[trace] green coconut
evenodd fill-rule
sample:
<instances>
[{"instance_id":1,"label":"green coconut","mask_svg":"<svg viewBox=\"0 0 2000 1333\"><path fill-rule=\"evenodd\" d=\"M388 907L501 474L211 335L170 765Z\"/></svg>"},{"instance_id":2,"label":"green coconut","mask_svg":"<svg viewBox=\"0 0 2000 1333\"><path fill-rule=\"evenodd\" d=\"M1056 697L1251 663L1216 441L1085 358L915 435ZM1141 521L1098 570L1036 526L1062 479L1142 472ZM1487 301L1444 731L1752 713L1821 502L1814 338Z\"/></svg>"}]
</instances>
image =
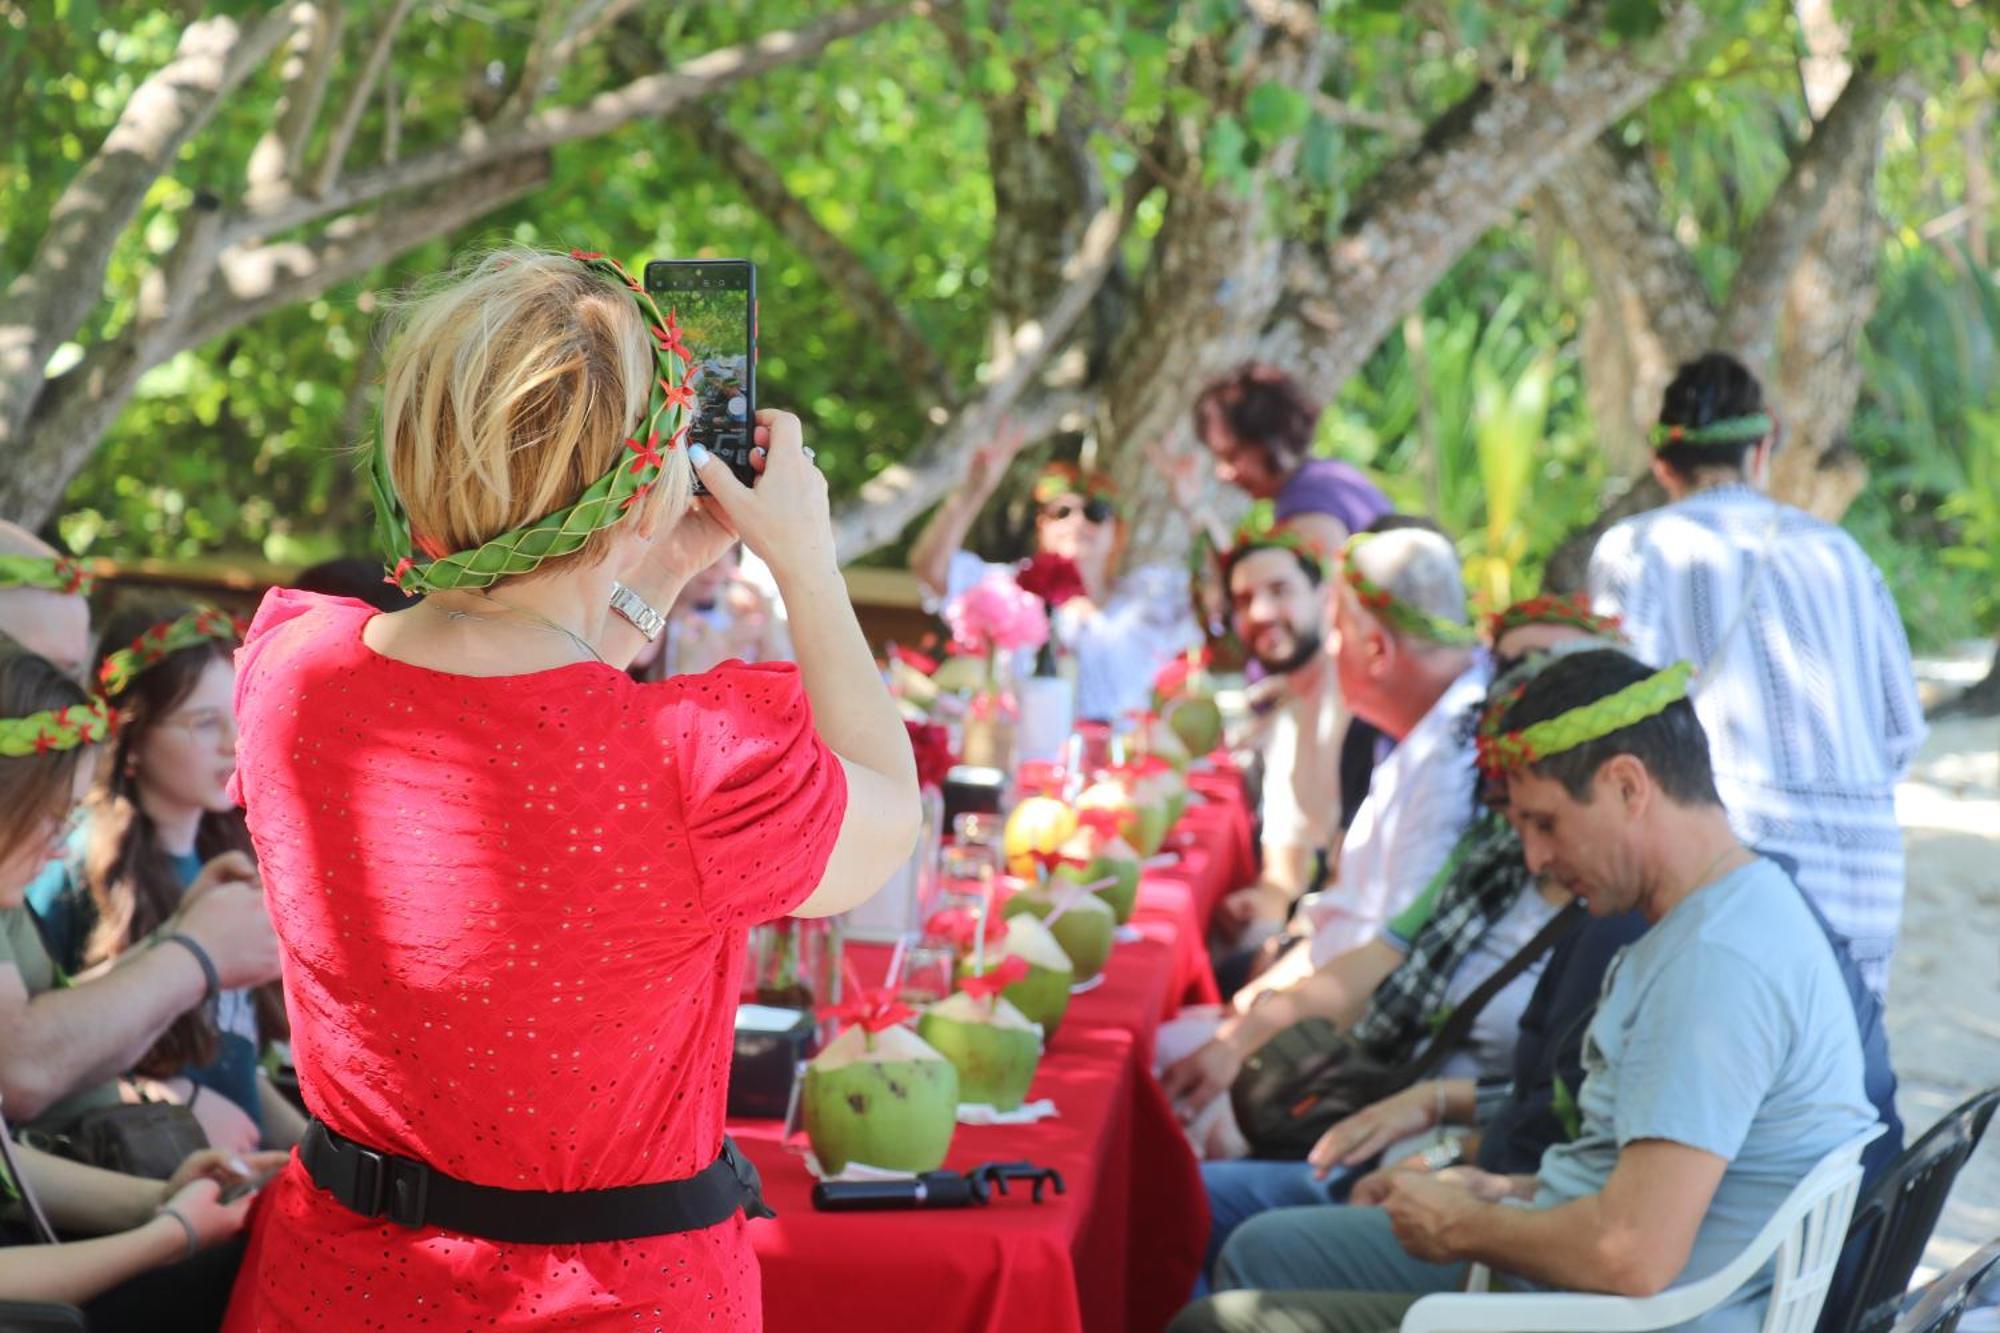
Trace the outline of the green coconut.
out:
<instances>
[{"instance_id":1,"label":"green coconut","mask_svg":"<svg viewBox=\"0 0 2000 1333\"><path fill-rule=\"evenodd\" d=\"M1108 880L1113 882L1094 891L1096 896L1110 908L1117 926L1127 924L1134 914L1140 874L1140 863L1135 852L1121 841L1112 845L1126 853L1121 856L1107 851L1094 858L1080 870L1066 866L1057 873L1078 883L1095 884Z\"/></svg>"},{"instance_id":2,"label":"green coconut","mask_svg":"<svg viewBox=\"0 0 2000 1333\"><path fill-rule=\"evenodd\" d=\"M988 1104L1003 1112L1019 1108L1032 1082L1042 1050L1041 1032L1004 995L990 1002L960 992L930 1006L918 1021L918 1035L947 1058L958 1071L959 1098L963 1103Z\"/></svg>"},{"instance_id":3,"label":"green coconut","mask_svg":"<svg viewBox=\"0 0 2000 1333\"><path fill-rule=\"evenodd\" d=\"M1220 708L1213 697L1203 694L1181 699L1169 705L1165 714L1168 726L1193 757L1206 756L1216 749L1223 739L1223 719Z\"/></svg>"},{"instance_id":4,"label":"green coconut","mask_svg":"<svg viewBox=\"0 0 2000 1333\"><path fill-rule=\"evenodd\" d=\"M1037 887L1010 895L1001 911L1007 917L1026 912L1042 920L1071 962L1077 981L1088 981L1101 973L1110 956L1118 922L1111 906L1092 893L1071 893L1063 895ZM1072 867L1064 866L1056 874L1072 883L1088 882L1068 878ZM1065 901L1069 904L1052 922L1048 920Z\"/></svg>"},{"instance_id":5,"label":"green coconut","mask_svg":"<svg viewBox=\"0 0 2000 1333\"><path fill-rule=\"evenodd\" d=\"M1045 1037L1053 1035L1067 1007L1076 975L1070 958L1044 924L1034 914L1022 912L1009 919L1005 939L988 949L984 968L973 968L969 961L964 965L975 975L994 966L1005 956L1021 957L1029 966L1028 975L1004 989L1003 996L1031 1021L1040 1025Z\"/></svg>"},{"instance_id":6,"label":"green coconut","mask_svg":"<svg viewBox=\"0 0 2000 1333\"><path fill-rule=\"evenodd\" d=\"M837 1174L854 1162L889 1170L920 1173L938 1169L946 1157L956 1125L960 1078L953 1063L907 1028L892 1027L873 1035L856 1025L843 1031L807 1068L802 1093L805 1129L816 1158L826 1173Z\"/></svg>"}]
</instances>

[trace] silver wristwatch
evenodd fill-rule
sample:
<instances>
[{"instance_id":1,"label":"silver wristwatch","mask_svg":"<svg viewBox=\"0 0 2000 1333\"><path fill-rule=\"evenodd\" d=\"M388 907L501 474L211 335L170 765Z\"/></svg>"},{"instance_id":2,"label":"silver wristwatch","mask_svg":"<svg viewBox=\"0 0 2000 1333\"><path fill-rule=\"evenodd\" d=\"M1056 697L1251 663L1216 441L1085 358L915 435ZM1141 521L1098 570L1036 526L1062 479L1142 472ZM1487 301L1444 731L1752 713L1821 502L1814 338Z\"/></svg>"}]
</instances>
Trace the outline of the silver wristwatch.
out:
<instances>
[{"instance_id":1,"label":"silver wristwatch","mask_svg":"<svg viewBox=\"0 0 2000 1333\"><path fill-rule=\"evenodd\" d=\"M648 642L656 641L666 626L666 617L622 583L614 581L609 601L610 609L626 620L643 635Z\"/></svg>"}]
</instances>

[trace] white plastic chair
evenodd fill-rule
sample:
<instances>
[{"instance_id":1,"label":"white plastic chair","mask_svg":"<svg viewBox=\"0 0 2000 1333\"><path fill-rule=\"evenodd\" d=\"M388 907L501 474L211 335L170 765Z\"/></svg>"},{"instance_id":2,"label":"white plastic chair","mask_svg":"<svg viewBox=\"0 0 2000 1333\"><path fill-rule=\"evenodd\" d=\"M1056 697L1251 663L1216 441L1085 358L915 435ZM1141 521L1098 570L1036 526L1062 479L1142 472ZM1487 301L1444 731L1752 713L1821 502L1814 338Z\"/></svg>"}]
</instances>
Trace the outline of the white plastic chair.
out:
<instances>
[{"instance_id":1,"label":"white plastic chair","mask_svg":"<svg viewBox=\"0 0 2000 1333\"><path fill-rule=\"evenodd\" d=\"M1706 1278L1645 1298L1569 1293L1485 1293L1486 1270L1474 1268L1473 1293L1427 1295L1406 1313L1401 1333L1631 1333L1677 1326L1712 1310L1743 1287L1776 1255L1772 1289L1761 1333L1810 1333L1818 1318L1839 1259L1859 1191L1861 1151L1885 1129L1880 1124L1827 1156L1804 1178L1751 1243L1734 1260Z\"/></svg>"}]
</instances>

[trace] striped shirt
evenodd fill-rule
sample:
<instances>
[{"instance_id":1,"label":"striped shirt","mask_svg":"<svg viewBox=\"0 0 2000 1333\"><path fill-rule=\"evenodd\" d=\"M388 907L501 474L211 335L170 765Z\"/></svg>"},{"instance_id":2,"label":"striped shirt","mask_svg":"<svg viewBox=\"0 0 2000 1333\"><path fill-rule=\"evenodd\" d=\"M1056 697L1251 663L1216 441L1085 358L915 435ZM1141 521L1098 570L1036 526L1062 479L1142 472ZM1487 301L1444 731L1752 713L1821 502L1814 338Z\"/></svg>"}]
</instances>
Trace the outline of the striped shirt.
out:
<instances>
[{"instance_id":1,"label":"striped shirt","mask_svg":"<svg viewBox=\"0 0 2000 1333\"><path fill-rule=\"evenodd\" d=\"M1894 811L1894 790L1925 735L1906 635L1880 573L1847 533L1739 483L1701 491L1675 504L1625 520L1606 533L1593 553L1588 583L1597 611L1620 616L1640 658L1658 666L1685 658L1699 669L1694 705L1707 733L1719 791L1740 837L1760 850L1796 860L1798 881L1843 936L1871 989L1883 991L1900 922L1905 876L1903 842ZM1732 635L1754 581L1757 591Z\"/></svg>"}]
</instances>

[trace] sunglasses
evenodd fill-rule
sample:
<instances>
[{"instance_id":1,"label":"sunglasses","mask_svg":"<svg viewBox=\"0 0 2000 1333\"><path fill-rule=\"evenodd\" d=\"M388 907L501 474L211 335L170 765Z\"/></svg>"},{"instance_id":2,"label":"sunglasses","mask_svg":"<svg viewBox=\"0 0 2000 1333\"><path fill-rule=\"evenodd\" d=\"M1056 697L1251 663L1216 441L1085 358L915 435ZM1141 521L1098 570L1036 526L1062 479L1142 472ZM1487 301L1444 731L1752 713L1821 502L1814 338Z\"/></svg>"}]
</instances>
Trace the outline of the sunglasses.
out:
<instances>
[{"instance_id":1,"label":"sunglasses","mask_svg":"<svg viewBox=\"0 0 2000 1333\"><path fill-rule=\"evenodd\" d=\"M1110 520L1115 512L1110 502L1100 498L1089 498L1080 505L1072 500L1061 500L1042 506L1039 517L1046 521L1057 522L1067 519L1080 512L1089 523L1100 525Z\"/></svg>"}]
</instances>

